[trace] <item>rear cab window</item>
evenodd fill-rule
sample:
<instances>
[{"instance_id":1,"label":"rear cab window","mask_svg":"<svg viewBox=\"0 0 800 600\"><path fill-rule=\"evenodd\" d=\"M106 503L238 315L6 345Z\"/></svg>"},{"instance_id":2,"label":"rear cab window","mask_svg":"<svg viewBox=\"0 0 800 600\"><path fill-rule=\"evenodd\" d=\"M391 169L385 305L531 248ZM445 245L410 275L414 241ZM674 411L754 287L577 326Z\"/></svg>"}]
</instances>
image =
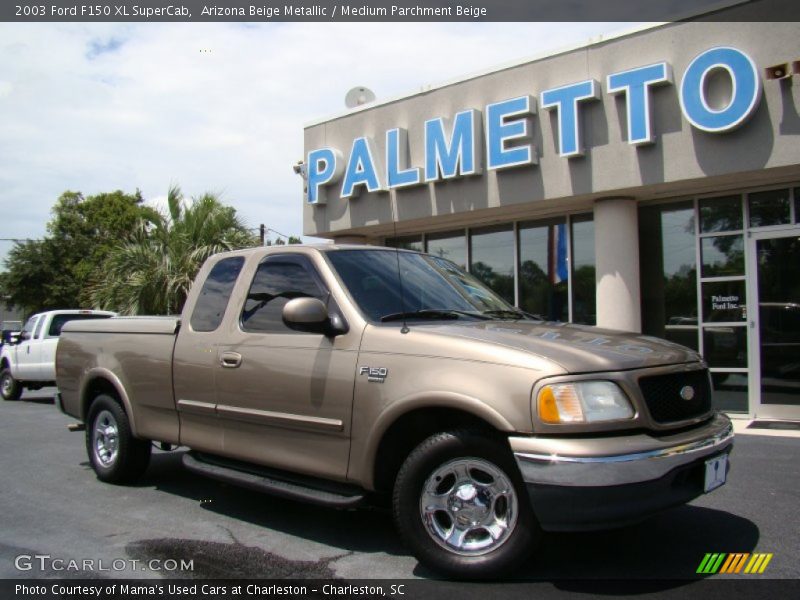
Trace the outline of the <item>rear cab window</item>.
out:
<instances>
[{"instance_id":1,"label":"rear cab window","mask_svg":"<svg viewBox=\"0 0 800 600\"><path fill-rule=\"evenodd\" d=\"M237 256L221 259L213 266L204 283L190 318L190 325L193 330L199 332L211 332L216 330L221 323L233 289L244 263L244 257Z\"/></svg>"}]
</instances>

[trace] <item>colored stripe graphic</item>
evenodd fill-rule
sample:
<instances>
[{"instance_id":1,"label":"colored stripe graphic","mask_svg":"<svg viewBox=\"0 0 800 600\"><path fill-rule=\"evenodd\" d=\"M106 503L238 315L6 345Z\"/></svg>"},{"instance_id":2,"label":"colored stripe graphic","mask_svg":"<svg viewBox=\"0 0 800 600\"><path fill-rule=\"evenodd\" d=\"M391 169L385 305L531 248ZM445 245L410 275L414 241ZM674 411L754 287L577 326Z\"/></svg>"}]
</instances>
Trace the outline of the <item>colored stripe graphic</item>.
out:
<instances>
[{"instance_id":1,"label":"colored stripe graphic","mask_svg":"<svg viewBox=\"0 0 800 600\"><path fill-rule=\"evenodd\" d=\"M737 574L741 573L744 567L744 574L761 574L765 572L767 566L773 557L773 553L756 553L752 554L748 553L706 553L695 573L702 574Z\"/></svg>"},{"instance_id":2,"label":"colored stripe graphic","mask_svg":"<svg viewBox=\"0 0 800 600\"><path fill-rule=\"evenodd\" d=\"M751 555L748 553L733 553L728 555L727 559L719 572L728 574L739 573L743 567L747 559Z\"/></svg>"},{"instance_id":3,"label":"colored stripe graphic","mask_svg":"<svg viewBox=\"0 0 800 600\"><path fill-rule=\"evenodd\" d=\"M696 572L704 574L716 574L719 568L726 555L725 553L707 553Z\"/></svg>"},{"instance_id":4,"label":"colored stripe graphic","mask_svg":"<svg viewBox=\"0 0 800 600\"><path fill-rule=\"evenodd\" d=\"M759 574L764 573L767 566L773 557L773 553L757 553L753 555L744 572L746 573Z\"/></svg>"}]
</instances>

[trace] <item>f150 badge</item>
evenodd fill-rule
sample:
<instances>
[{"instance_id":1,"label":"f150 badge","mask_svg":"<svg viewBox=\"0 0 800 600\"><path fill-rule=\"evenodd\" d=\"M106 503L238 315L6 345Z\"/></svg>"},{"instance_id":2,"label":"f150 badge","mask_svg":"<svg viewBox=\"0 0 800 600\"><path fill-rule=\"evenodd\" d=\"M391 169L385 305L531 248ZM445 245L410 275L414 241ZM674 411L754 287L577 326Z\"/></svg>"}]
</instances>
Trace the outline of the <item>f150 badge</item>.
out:
<instances>
[{"instance_id":1,"label":"f150 badge","mask_svg":"<svg viewBox=\"0 0 800 600\"><path fill-rule=\"evenodd\" d=\"M368 382L372 382L383 383L388 375L388 369L384 367L374 367L362 366L359 371L359 375L367 375Z\"/></svg>"}]
</instances>

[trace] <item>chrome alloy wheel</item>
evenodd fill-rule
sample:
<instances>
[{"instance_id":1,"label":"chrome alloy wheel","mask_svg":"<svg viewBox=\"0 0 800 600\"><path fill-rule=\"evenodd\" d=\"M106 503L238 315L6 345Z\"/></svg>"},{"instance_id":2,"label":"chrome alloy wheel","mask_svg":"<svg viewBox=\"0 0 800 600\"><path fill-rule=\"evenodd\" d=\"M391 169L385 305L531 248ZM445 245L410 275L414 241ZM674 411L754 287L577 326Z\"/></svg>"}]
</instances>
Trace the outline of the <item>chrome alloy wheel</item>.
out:
<instances>
[{"instance_id":1,"label":"chrome alloy wheel","mask_svg":"<svg viewBox=\"0 0 800 600\"><path fill-rule=\"evenodd\" d=\"M8 372L2 377L2 381L0 381L0 390L4 397L9 397L13 394L14 383L13 378Z\"/></svg>"},{"instance_id":2,"label":"chrome alloy wheel","mask_svg":"<svg viewBox=\"0 0 800 600\"><path fill-rule=\"evenodd\" d=\"M107 410L102 410L97 416L94 423L94 449L95 457L102 466L109 467L113 465L117 458L119 442L119 431L117 421L111 412Z\"/></svg>"},{"instance_id":3,"label":"chrome alloy wheel","mask_svg":"<svg viewBox=\"0 0 800 600\"><path fill-rule=\"evenodd\" d=\"M492 463L479 458L459 458L440 465L425 482L420 496L420 513L428 533L437 544L454 553L466 556L475 556L490 553L508 540L516 525L518 514L518 500L513 484L505 473Z\"/></svg>"}]
</instances>

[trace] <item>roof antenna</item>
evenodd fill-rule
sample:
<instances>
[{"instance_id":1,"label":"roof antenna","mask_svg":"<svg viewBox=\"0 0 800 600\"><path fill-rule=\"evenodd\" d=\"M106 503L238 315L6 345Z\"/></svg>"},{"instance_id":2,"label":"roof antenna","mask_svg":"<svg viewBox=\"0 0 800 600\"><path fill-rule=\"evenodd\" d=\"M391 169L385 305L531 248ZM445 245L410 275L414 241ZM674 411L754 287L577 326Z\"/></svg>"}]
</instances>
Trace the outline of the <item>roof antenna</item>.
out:
<instances>
[{"instance_id":1,"label":"roof antenna","mask_svg":"<svg viewBox=\"0 0 800 600\"><path fill-rule=\"evenodd\" d=\"M392 216L393 228L395 244L395 251L397 263L398 277L400 287L401 301L401 311L403 315L403 324L401 330L400 329L401 334L407 334L410 330L407 324L406 317L406 308L404 294L404 288L402 280L402 274L400 262L400 257L398 244L399 240L397 233L397 216L394 203L390 194L389 199Z\"/></svg>"}]
</instances>

